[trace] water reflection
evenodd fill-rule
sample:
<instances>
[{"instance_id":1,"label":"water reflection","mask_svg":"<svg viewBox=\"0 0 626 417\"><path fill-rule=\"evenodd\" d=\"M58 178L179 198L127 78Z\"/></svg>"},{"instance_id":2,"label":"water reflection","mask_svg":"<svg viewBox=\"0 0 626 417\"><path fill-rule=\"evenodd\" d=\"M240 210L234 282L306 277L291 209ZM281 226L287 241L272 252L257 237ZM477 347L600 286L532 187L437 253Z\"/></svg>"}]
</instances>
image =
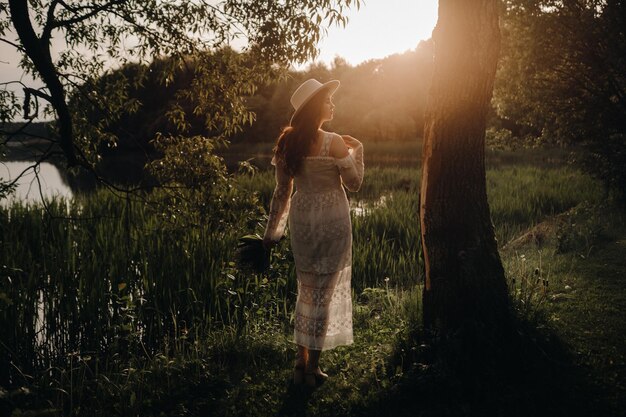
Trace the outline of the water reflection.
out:
<instances>
[{"instance_id":1,"label":"water reflection","mask_svg":"<svg viewBox=\"0 0 626 417\"><path fill-rule=\"evenodd\" d=\"M359 200L354 203L351 203L351 208L355 216L365 216L370 214L373 210L384 207L389 199L391 200L392 194L388 194L386 195L382 195L378 200L371 202L367 201Z\"/></svg>"},{"instance_id":2,"label":"water reflection","mask_svg":"<svg viewBox=\"0 0 626 417\"><path fill-rule=\"evenodd\" d=\"M30 161L11 161L7 162L0 162L0 178L4 181L9 181L15 179L24 171L27 170L18 181L16 191L6 199L0 200L0 204L4 205L8 205L15 201L20 201L30 203L41 203L42 197L49 199L54 196L64 197L70 200L73 196L72 191L68 185L63 179L57 167L47 162L42 162L39 166L36 174L31 167L34 162Z\"/></svg>"}]
</instances>

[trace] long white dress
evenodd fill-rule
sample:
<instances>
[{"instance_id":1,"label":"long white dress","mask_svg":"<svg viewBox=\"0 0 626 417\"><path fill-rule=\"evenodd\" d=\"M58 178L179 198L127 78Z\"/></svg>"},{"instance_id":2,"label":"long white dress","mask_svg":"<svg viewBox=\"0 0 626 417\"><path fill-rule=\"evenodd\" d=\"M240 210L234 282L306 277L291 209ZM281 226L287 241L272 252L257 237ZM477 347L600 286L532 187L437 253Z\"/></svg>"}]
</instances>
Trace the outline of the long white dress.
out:
<instances>
[{"instance_id":1,"label":"long white dress","mask_svg":"<svg viewBox=\"0 0 626 417\"><path fill-rule=\"evenodd\" d=\"M264 235L275 241L280 240L289 221L290 239L297 273L298 293L296 301L294 339L297 344L316 350L326 350L353 343L351 281L352 247L352 234L349 205L342 183L349 191L358 191L362 183L364 171L362 143L349 150L349 155L339 159L328 156L330 143L335 133L324 132L323 145L319 156L305 157L299 173L293 178L288 175L282 162L273 159L272 164L276 166L276 185L270 206L269 219ZM294 181L297 190L291 197Z\"/></svg>"}]
</instances>

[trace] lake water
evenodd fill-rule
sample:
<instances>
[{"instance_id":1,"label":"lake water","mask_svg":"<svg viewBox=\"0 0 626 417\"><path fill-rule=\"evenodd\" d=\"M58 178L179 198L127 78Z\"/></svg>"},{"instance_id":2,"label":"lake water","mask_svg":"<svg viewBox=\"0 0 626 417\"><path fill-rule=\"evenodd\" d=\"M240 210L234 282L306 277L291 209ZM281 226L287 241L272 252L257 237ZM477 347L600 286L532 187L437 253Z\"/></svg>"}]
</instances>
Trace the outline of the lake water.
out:
<instances>
[{"instance_id":1,"label":"lake water","mask_svg":"<svg viewBox=\"0 0 626 417\"><path fill-rule=\"evenodd\" d=\"M47 199L53 196L60 196L71 199L73 194L68 184L64 182L58 169L53 165L43 161L39 166L36 175L32 168L28 169L18 181L18 185L14 193L6 199L0 200L0 205L7 205L16 200L31 203L41 203L42 196ZM0 179L4 181L9 181L15 179L25 170L31 166L34 162L26 161L10 161L6 162L0 162Z\"/></svg>"}]
</instances>

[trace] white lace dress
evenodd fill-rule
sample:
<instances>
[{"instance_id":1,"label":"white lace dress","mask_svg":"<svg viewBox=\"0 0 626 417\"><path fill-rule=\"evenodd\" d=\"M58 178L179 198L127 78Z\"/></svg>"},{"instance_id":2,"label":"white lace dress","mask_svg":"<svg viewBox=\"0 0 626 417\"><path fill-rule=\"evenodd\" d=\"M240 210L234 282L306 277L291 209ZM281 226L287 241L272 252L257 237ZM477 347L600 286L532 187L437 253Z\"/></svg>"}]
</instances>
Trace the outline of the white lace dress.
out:
<instances>
[{"instance_id":1,"label":"white lace dress","mask_svg":"<svg viewBox=\"0 0 626 417\"><path fill-rule=\"evenodd\" d=\"M282 236L289 220L290 239L297 272L298 294L296 301L294 339L297 344L316 350L328 350L340 345L347 345L353 343L351 282L352 234L349 205L342 183L349 191L358 191L362 183L364 170L363 147L360 143L344 158L338 159L328 156L329 147L334 133L324 132L323 145L319 156L304 158L299 174L292 178L286 173L281 162L272 159L272 164L276 166L276 185L270 206L269 221L264 235L277 242ZM291 196L294 181L297 191Z\"/></svg>"}]
</instances>

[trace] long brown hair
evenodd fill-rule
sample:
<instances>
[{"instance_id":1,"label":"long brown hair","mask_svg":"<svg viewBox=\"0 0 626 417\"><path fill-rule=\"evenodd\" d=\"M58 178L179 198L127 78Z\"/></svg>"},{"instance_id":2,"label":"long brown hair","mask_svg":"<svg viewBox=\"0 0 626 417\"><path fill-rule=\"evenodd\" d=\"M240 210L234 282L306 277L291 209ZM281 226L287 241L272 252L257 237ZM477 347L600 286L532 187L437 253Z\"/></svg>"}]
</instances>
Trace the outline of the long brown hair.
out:
<instances>
[{"instance_id":1,"label":"long brown hair","mask_svg":"<svg viewBox=\"0 0 626 417\"><path fill-rule=\"evenodd\" d=\"M291 176L295 176L300 170L303 159L309 152L311 147L317 136L321 116L322 106L327 95L328 89L324 88L316 93L304 106L300 112L294 117L290 126L283 128L277 140L276 146L273 148L277 160L284 162L287 171Z\"/></svg>"}]
</instances>

